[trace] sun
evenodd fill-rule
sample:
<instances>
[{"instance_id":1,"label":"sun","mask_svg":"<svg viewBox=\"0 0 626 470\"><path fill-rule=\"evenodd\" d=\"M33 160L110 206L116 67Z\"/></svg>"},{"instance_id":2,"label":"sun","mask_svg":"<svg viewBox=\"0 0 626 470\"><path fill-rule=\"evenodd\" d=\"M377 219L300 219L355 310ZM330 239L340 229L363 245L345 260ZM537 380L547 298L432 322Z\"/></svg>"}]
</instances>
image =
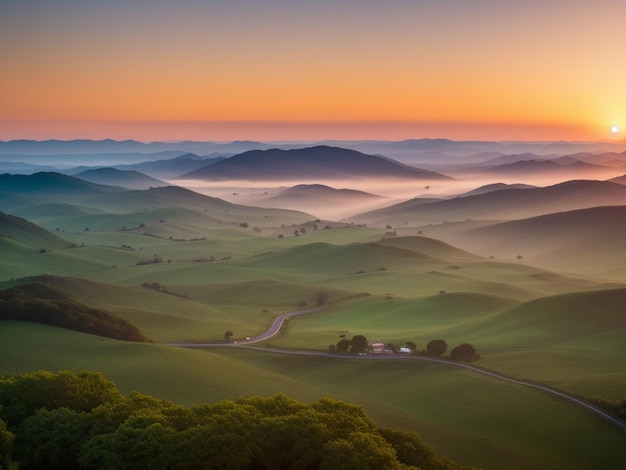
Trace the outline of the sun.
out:
<instances>
[{"instance_id":1,"label":"sun","mask_svg":"<svg viewBox=\"0 0 626 470\"><path fill-rule=\"evenodd\" d=\"M619 127L617 125L613 125L610 130L612 134L617 134L619 131Z\"/></svg>"}]
</instances>

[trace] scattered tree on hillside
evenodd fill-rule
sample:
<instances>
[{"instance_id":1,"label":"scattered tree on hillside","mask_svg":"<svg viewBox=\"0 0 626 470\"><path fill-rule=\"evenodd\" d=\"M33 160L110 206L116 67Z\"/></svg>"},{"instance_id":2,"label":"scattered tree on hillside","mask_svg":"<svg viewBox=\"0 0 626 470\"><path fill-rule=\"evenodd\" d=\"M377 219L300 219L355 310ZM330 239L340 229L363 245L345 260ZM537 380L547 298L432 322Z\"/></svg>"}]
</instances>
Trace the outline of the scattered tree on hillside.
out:
<instances>
[{"instance_id":1,"label":"scattered tree on hillside","mask_svg":"<svg viewBox=\"0 0 626 470\"><path fill-rule=\"evenodd\" d=\"M351 344L349 340L344 337L340 339L340 341L336 344L336 348L337 352L348 352L349 349Z\"/></svg>"},{"instance_id":2,"label":"scattered tree on hillside","mask_svg":"<svg viewBox=\"0 0 626 470\"><path fill-rule=\"evenodd\" d=\"M451 358L456 361L471 362L480 359L480 357L477 353L476 349L472 345L468 343L464 343L454 348L451 352Z\"/></svg>"},{"instance_id":3,"label":"scattered tree on hillside","mask_svg":"<svg viewBox=\"0 0 626 470\"><path fill-rule=\"evenodd\" d=\"M426 354L432 356L440 356L446 352L448 346L445 341L441 339L431 340L427 345L426 350Z\"/></svg>"},{"instance_id":4,"label":"scattered tree on hillside","mask_svg":"<svg viewBox=\"0 0 626 470\"><path fill-rule=\"evenodd\" d=\"M361 353L366 352L369 346L369 342L365 336L361 335L354 335L350 341L350 347L349 351L355 353Z\"/></svg>"},{"instance_id":5,"label":"scattered tree on hillside","mask_svg":"<svg viewBox=\"0 0 626 470\"><path fill-rule=\"evenodd\" d=\"M224 339L228 341L229 340L232 338L233 334L233 332L229 330L227 330L224 334Z\"/></svg>"},{"instance_id":6,"label":"scattered tree on hillside","mask_svg":"<svg viewBox=\"0 0 626 470\"><path fill-rule=\"evenodd\" d=\"M416 343L412 341L407 341L405 346L413 351L415 351L417 347Z\"/></svg>"},{"instance_id":7,"label":"scattered tree on hillside","mask_svg":"<svg viewBox=\"0 0 626 470\"><path fill-rule=\"evenodd\" d=\"M330 303L329 294L326 292L318 292L316 295L316 306L321 307Z\"/></svg>"},{"instance_id":8,"label":"scattered tree on hillside","mask_svg":"<svg viewBox=\"0 0 626 470\"><path fill-rule=\"evenodd\" d=\"M519 263L521 263L523 258L524 257L520 254L518 255L516 256L518 257L516 257Z\"/></svg>"}]
</instances>

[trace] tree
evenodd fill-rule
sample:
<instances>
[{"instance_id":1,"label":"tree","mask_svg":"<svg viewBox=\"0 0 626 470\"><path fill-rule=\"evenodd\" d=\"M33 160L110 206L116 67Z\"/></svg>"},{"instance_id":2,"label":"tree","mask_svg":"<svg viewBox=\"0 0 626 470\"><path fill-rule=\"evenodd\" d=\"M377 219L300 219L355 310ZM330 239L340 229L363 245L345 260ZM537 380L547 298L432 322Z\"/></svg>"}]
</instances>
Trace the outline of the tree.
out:
<instances>
[{"instance_id":1,"label":"tree","mask_svg":"<svg viewBox=\"0 0 626 470\"><path fill-rule=\"evenodd\" d=\"M19 469L17 463L13 461L12 455L13 451L13 443L15 438L14 434L8 431L6 423L4 420L0 419L0 469L13 470Z\"/></svg>"},{"instance_id":2,"label":"tree","mask_svg":"<svg viewBox=\"0 0 626 470\"><path fill-rule=\"evenodd\" d=\"M122 398L114 383L104 378L101 373L83 371L78 374L70 371L63 371L56 373L44 371L25 373L17 376L0 378L0 408L8 426L16 425L41 408L51 409L65 407L78 412L82 411L87 412L104 403L116 402Z\"/></svg>"},{"instance_id":3,"label":"tree","mask_svg":"<svg viewBox=\"0 0 626 470\"><path fill-rule=\"evenodd\" d=\"M438 457L430 446L423 442L421 438L417 433L401 431L397 429L379 428L378 432L396 451L397 459L403 464L411 467L408 468L418 468L424 470L460 470L459 466L443 458Z\"/></svg>"},{"instance_id":4,"label":"tree","mask_svg":"<svg viewBox=\"0 0 626 470\"><path fill-rule=\"evenodd\" d=\"M351 344L350 341L345 338L343 338L336 344L336 348L337 352L347 352L349 349Z\"/></svg>"},{"instance_id":5,"label":"tree","mask_svg":"<svg viewBox=\"0 0 626 470\"><path fill-rule=\"evenodd\" d=\"M335 439L329 442L323 447L322 460L319 467L322 470L338 469L353 470L376 470L380 469L395 470L400 470L405 467L397 460L394 448L379 435L374 433L353 432L344 438Z\"/></svg>"},{"instance_id":6,"label":"tree","mask_svg":"<svg viewBox=\"0 0 626 470\"><path fill-rule=\"evenodd\" d=\"M415 351L417 347L416 343L412 341L407 341L405 346L413 351Z\"/></svg>"},{"instance_id":7,"label":"tree","mask_svg":"<svg viewBox=\"0 0 626 470\"><path fill-rule=\"evenodd\" d=\"M431 340L427 345L426 350L426 354L432 356L440 356L446 352L448 346L445 341L441 339Z\"/></svg>"},{"instance_id":8,"label":"tree","mask_svg":"<svg viewBox=\"0 0 626 470\"><path fill-rule=\"evenodd\" d=\"M16 429L15 454L17 459L24 468L33 468L66 469L75 468L75 463L78 459L80 447L88 438L89 431L92 426L92 415L84 412L79 412L63 407L50 410L41 408L22 422Z\"/></svg>"},{"instance_id":9,"label":"tree","mask_svg":"<svg viewBox=\"0 0 626 470\"><path fill-rule=\"evenodd\" d=\"M445 470L459 467L445 466L419 438L417 434L378 428L362 406L328 398L309 404L300 403L281 394L271 398L251 397L186 407L135 392L126 397L117 392L110 396L97 389L106 384L100 376L90 373L77 374L68 371L55 374L49 372L0 377L0 470L12 470L38 468L54 469L93 468L105 469L164 468L189 469L201 468L256 469L303 468L372 470L422 468L426 470ZM83 400L95 388L96 400ZM50 389L37 381L62 387ZM36 392L36 399L27 396Z\"/></svg>"},{"instance_id":10,"label":"tree","mask_svg":"<svg viewBox=\"0 0 626 470\"><path fill-rule=\"evenodd\" d=\"M361 335L354 335L350 341L350 352L358 353L362 353L367 351L369 344L369 342L365 336Z\"/></svg>"},{"instance_id":11,"label":"tree","mask_svg":"<svg viewBox=\"0 0 626 470\"><path fill-rule=\"evenodd\" d=\"M524 257L520 254L518 255L516 256L518 257L516 257L519 263L521 263L523 258Z\"/></svg>"},{"instance_id":12,"label":"tree","mask_svg":"<svg viewBox=\"0 0 626 470\"><path fill-rule=\"evenodd\" d=\"M229 330L227 330L224 334L224 339L228 341L229 340L232 338L233 334L233 332Z\"/></svg>"},{"instance_id":13,"label":"tree","mask_svg":"<svg viewBox=\"0 0 626 470\"><path fill-rule=\"evenodd\" d=\"M468 343L464 343L454 348L451 352L451 358L456 361L471 362L480 358L477 353L476 349L472 345Z\"/></svg>"}]
</instances>

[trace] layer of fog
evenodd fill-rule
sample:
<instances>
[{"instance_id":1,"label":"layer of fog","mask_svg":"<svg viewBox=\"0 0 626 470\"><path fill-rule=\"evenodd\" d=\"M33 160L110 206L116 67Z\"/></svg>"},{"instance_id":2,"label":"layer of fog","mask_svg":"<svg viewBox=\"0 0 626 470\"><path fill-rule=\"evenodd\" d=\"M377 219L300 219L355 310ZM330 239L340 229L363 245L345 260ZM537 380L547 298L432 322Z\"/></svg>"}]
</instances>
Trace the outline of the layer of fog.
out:
<instances>
[{"instance_id":1,"label":"layer of fog","mask_svg":"<svg viewBox=\"0 0 626 470\"><path fill-rule=\"evenodd\" d=\"M309 213L320 219L333 220L348 220L352 216L365 212L386 207L415 198L444 199L456 197L483 186L496 183L511 184L524 184L533 186L544 187L575 179L607 179L623 175L623 170L608 168L601 178L585 178L578 172L560 172L556 174L504 176L473 174L448 174L457 179L451 180L421 181L402 179L366 179L291 181L226 181L176 180L172 183L212 197L217 197L233 203L251 206L293 209ZM316 199L283 201L279 204L275 201L267 201L288 188L304 184L321 184L336 189L348 189L361 191L383 197L367 201L360 197L351 198L337 198L331 201Z\"/></svg>"}]
</instances>

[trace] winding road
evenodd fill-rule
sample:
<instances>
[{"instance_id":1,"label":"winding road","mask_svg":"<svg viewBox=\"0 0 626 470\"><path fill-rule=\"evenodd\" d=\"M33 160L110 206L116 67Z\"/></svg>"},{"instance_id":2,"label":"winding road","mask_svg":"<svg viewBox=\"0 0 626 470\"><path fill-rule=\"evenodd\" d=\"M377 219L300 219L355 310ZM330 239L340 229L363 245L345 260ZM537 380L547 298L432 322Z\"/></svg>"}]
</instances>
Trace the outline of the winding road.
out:
<instances>
[{"instance_id":1,"label":"winding road","mask_svg":"<svg viewBox=\"0 0 626 470\"><path fill-rule=\"evenodd\" d=\"M522 379L518 379L496 372L473 365L439 358L418 355L398 354L388 354L357 356L310 350L290 350L259 347L252 347L253 344L266 340L278 334L285 322L291 317L315 312L323 309L324 307L288 312L277 317L268 330L254 337L236 342L174 343L166 343L170 345L188 348L226 347L239 347L274 353L294 355L320 356L344 359L361 360L416 360L439 363L454 367L464 368L503 381L536 389L554 395L589 411L626 432L626 422L619 419L595 405L570 394L548 386Z\"/></svg>"}]
</instances>

